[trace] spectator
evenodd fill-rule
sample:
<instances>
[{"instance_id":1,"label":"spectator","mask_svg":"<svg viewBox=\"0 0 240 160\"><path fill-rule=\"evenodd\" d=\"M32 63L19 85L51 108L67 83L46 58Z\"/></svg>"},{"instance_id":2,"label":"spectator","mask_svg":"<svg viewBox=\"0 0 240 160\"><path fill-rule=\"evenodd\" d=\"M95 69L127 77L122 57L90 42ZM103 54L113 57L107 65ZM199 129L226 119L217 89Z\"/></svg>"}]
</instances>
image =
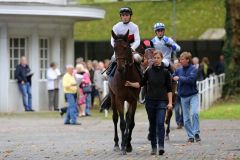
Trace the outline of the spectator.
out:
<instances>
[{"instance_id":1,"label":"spectator","mask_svg":"<svg viewBox=\"0 0 240 160\"><path fill-rule=\"evenodd\" d=\"M82 111L83 109L82 110L79 102L79 98L80 99L82 95L80 93L80 85L82 81L83 77L82 73L81 75L81 70L82 64L78 64L77 63L76 68L74 75L77 83L77 88L78 86L77 91L77 104L79 116L80 116L81 109ZM85 112L85 109L84 110Z\"/></svg>"},{"instance_id":2,"label":"spectator","mask_svg":"<svg viewBox=\"0 0 240 160\"><path fill-rule=\"evenodd\" d=\"M204 80L203 69L203 67L199 65L199 58L197 57L193 57L192 60L193 67L194 65L197 69L197 80L200 81Z\"/></svg>"},{"instance_id":3,"label":"spectator","mask_svg":"<svg viewBox=\"0 0 240 160\"><path fill-rule=\"evenodd\" d=\"M67 100L68 105L67 114L64 123L65 124L79 125L81 124L77 122L77 112L76 99L77 87L77 83L74 76L73 75L73 66L71 65L67 65L67 74L66 72L63 78L63 87L65 95Z\"/></svg>"},{"instance_id":4,"label":"spectator","mask_svg":"<svg viewBox=\"0 0 240 160\"><path fill-rule=\"evenodd\" d=\"M82 57L78 57L80 58L77 58L75 62L77 63L75 64L83 64L84 62L83 58Z\"/></svg>"},{"instance_id":5,"label":"spectator","mask_svg":"<svg viewBox=\"0 0 240 160\"><path fill-rule=\"evenodd\" d=\"M83 76L80 87L80 98L78 102L80 106L81 110L79 114L79 116L91 116L90 112L91 100L91 91L89 91L85 93L83 88L88 86L91 85L90 75L89 74L87 69L81 64L79 64L79 72L80 70L79 74L81 74Z\"/></svg>"},{"instance_id":6,"label":"spectator","mask_svg":"<svg viewBox=\"0 0 240 160\"><path fill-rule=\"evenodd\" d=\"M49 108L50 112L52 110L58 111L58 103L59 87L59 77L61 74L58 68L57 69L57 65L53 62L50 64L50 68L48 68L47 73L47 82L48 80L47 84L48 92L49 104Z\"/></svg>"},{"instance_id":7,"label":"spectator","mask_svg":"<svg viewBox=\"0 0 240 160\"><path fill-rule=\"evenodd\" d=\"M91 83L92 82L94 82L94 74L95 68L93 66L93 62L90 60L88 60L87 63L87 68L89 72L90 76ZM91 98L92 96L91 101L91 106L93 106L94 102L94 98L95 94L94 96L95 92L95 85L96 84L92 83L92 87Z\"/></svg>"},{"instance_id":8,"label":"spectator","mask_svg":"<svg viewBox=\"0 0 240 160\"><path fill-rule=\"evenodd\" d=\"M212 75L213 71L212 69L209 65L209 59L207 57L203 57L202 61L201 66L203 69L203 75L204 79L205 79L210 76L211 73Z\"/></svg>"},{"instance_id":9,"label":"spectator","mask_svg":"<svg viewBox=\"0 0 240 160\"><path fill-rule=\"evenodd\" d=\"M224 55L220 55L219 57L219 61L217 63L215 67L215 72L217 75L221 75L220 74L224 73Z\"/></svg>"},{"instance_id":10,"label":"spectator","mask_svg":"<svg viewBox=\"0 0 240 160\"><path fill-rule=\"evenodd\" d=\"M20 64L16 66L15 75L15 79L17 79L18 84L20 91L22 95L22 99L25 110L27 112L31 111L31 112L35 111L32 109L32 99L31 82L31 78L33 74L30 69L28 65L27 58L28 57L22 56L20 60Z\"/></svg>"},{"instance_id":11,"label":"spectator","mask_svg":"<svg viewBox=\"0 0 240 160\"><path fill-rule=\"evenodd\" d=\"M108 68L110 64L110 60L109 59L105 59L104 62L104 68L108 69L106 68Z\"/></svg>"},{"instance_id":12,"label":"spectator","mask_svg":"<svg viewBox=\"0 0 240 160\"><path fill-rule=\"evenodd\" d=\"M170 74L168 70L164 68L164 65L162 61L163 57L163 55L160 51L156 50L153 54L154 54L154 61L152 66L147 69L142 80L140 84L137 82L132 82L126 81L126 86L130 86L133 87L138 88L147 84L146 104L146 108L150 125L150 137L152 149L151 155L156 155L157 149L157 140L158 142L159 155L165 154L164 153L164 146L165 130L164 123L165 119L166 109L172 109L172 90L171 85L172 83Z\"/></svg>"},{"instance_id":13,"label":"spectator","mask_svg":"<svg viewBox=\"0 0 240 160\"><path fill-rule=\"evenodd\" d=\"M178 94L180 97L183 111L184 125L186 131L188 136L188 142L190 143L194 143L194 137L196 141L201 141L199 134L200 134L199 119L199 104L198 95L197 82L196 84L197 78L197 69L191 64L192 56L190 52L183 52L180 56L180 61L182 65L182 67L177 69L174 74L173 79L173 80L178 81ZM191 118L190 115L192 116Z\"/></svg>"},{"instance_id":14,"label":"spectator","mask_svg":"<svg viewBox=\"0 0 240 160\"><path fill-rule=\"evenodd\" d=\"M94 81L95 87L98 92L99 96L99 101L100 103L103 97L103 90L104 80L107 80L107 77L105 73L103 74L101 73L105 70L104 65L104 63L100 61L97 68L94 73Z\"/></svg>"},{"instance_id":15,"label":"spectator","mask_svg":"<svg viewBox=\"0 0 240 160\"><path fill-rule=\"evenodd\" d=\"M97 60L93 60L92 63L93 68L95 71L98 66L98 61Z\"/></svg>"},{"instance_id":16,"label":"spectator","mask_svg":"<svg viewBox=\"0 0 240 160\"><path fill-rule=\"evenodd\" d=\"M92 102L92 106L94 106L95 97L99 97L99 95L98 91L95 86L94 81L94 77L92 83L93 87L93 91L91 96L93 96L91 98ZM93 60L92 63L92 65L94 69L94 75L95 73L95 72L98 67L98 61L97 60Z\"/></svg>"},{"instance_id":17,"label":"spectator","mask_svg":"<svg viewBox=\"0 0 240 160\"><path fill-rule=\"evenodd\" d=\"M174 107L175 113L175 118L177 125L177 129L181 129L182 128L184 123L183 122L183 114L181 102L181 99L176 90L175 97L175 103ZM176 69L181 67L181 64L177 58L174 62L174 68Z\"/></svg>"}]
</instances>

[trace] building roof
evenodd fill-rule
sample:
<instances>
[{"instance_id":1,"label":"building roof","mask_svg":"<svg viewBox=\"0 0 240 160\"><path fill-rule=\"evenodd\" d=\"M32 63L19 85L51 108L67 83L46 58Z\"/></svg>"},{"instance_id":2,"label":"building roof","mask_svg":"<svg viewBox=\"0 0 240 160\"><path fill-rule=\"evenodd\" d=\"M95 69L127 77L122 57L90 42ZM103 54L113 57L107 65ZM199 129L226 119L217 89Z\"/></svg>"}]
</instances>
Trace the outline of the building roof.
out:
<instances>
[{"instance_id":1,"label":"building roof","mask_svg":"<svg viewBox=\"0 0 240 160\"><path fill-rule=\"evenodd\" d=\"M89 7L85 6L80 6L60 5L56 5L41 3L30 3L4 2L5 3L0 3L0 14L1 16L5 15L12 16L31 16L58 17L68 17L75 20L75 21L82 20L84 20L103 19L105 15L105 10L98 8Z\"/></svg>"},{"instance_id":2,"label":"building roof","mask_svg":"<svg viewBox=\"0 0 240 160\"><path fill-rule=\"evenodd\" d=\"M206 30L198 39L205 40L211 40L224 39L224 38L226 34L226 32L224 28L210 28Z\"/></svg>"}]
</instances>

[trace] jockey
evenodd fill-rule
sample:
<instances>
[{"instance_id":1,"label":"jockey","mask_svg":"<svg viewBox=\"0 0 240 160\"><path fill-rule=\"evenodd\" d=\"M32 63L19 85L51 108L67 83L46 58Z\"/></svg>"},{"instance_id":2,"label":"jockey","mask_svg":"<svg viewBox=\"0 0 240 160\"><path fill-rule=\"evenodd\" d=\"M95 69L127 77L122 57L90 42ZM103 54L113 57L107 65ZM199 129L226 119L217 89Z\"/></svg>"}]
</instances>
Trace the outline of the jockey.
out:
<instances>
[{"instance_id":1,"label":"jockey","mask_svg":"<svg viewBox=\"0 0 240 160\"><path fill-rule=\"evenodd\" d=\"M163 55L163 59L162 61L167 68L171 68L171 53L174 53L176 56L176 52L179 52L181 48L180 47L173 39L164 35L165 31L165 25L162 23L159 22L155 24L154 27L153 26L156 36L151 40L155 49L161 51Z\"/></svg>"},{"instance_id":2,"label":"jockey","mask_svg":"<svg viewBox=\"0 0 240 160\"><path fill-rule=\"evenodd\" d=\"M123 7L121 8L120 8L119 12L121 20L121 21L114 25L112 29L116 35L123 35L129 30L128 40L129 40L132 52L134 53L136 48L140 45L140 40L139 29L137 25L135 23L131 22L132 10L130 7ZM116 53L114 53L111 59L112 63L108 70L107 74L109 75L109 74L113 75L114 73L111 74L111 73L114 67L115 69L116 64L115 59L116 61L115 54ZM142 60L140 55L138 54L134 54L134 57L133 55L135 62L136 62L140 63L141 61ZM113 48L114 46L114 40L112 36L111 38L111 44Z\"/></svg>"}]
</instances>

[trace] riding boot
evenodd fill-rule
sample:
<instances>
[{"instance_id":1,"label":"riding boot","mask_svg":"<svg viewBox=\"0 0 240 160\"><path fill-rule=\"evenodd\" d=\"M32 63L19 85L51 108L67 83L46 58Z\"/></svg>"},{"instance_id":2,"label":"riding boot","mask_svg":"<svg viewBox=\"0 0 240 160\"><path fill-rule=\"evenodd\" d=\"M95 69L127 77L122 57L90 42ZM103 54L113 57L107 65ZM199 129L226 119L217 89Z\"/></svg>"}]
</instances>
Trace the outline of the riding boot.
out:
<instances>
[{"instance_id":1,"label":"riding boot","mask_svg":"<svg viewBox=\"0 0 240 160\"><path fill-rule=\"evenodd\" d=\"M115 61L113 61L110 65L110 66L107 71L106 74L109 76L113 77L113 75L114 75L117 62Z\"/></svg>"}]
</instances>

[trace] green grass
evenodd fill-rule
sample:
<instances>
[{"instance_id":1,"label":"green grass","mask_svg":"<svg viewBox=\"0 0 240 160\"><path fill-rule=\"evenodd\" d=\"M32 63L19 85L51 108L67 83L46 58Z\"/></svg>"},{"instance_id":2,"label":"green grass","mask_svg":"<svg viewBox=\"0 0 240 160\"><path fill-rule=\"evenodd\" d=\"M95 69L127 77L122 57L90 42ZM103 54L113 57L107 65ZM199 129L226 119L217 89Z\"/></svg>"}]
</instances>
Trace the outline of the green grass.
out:
<instances>
[{"instance_id":1,"label":"green grass","mask_svg":"<svg viewBox=\"0 0 240 160\"><path fill-rule=\"evenodd\" d=\"M238 102L236 103L222 102L217 104L216 104L209 109L200 113L200 118L203 119L227 119L236 120L236 119L240 120L240 103Z\"/></svg>"},{"instance_id":2,"label":"green grass","mask_svg":"<svg viewBox=\"0 0 240 160\"><path fill-rule=\"evenodd\" d=\"M160 21L165 23L167 29L166 31L166 35L173 36L172 23L172 1L160 1L128 2L100 3L92 3L88 4L88 5L102 8L106 10L105 19L101 20L79 22L75 24L74 31L74 38L77 40L92 41L105 40L109 40L112 26L120 20L118 11L120 7L125 6L130 6L133 10L133 14L132 21L139 25L140 33L142 38L152 38L154 34L152 27L156 22ZM176 38L180 40L192 39L196 39L204 32L209 28L223 28L225 20L225 13L224 0L177 0L176 6L176 22L177 34Z\"/></svg>"}]
</instances>

